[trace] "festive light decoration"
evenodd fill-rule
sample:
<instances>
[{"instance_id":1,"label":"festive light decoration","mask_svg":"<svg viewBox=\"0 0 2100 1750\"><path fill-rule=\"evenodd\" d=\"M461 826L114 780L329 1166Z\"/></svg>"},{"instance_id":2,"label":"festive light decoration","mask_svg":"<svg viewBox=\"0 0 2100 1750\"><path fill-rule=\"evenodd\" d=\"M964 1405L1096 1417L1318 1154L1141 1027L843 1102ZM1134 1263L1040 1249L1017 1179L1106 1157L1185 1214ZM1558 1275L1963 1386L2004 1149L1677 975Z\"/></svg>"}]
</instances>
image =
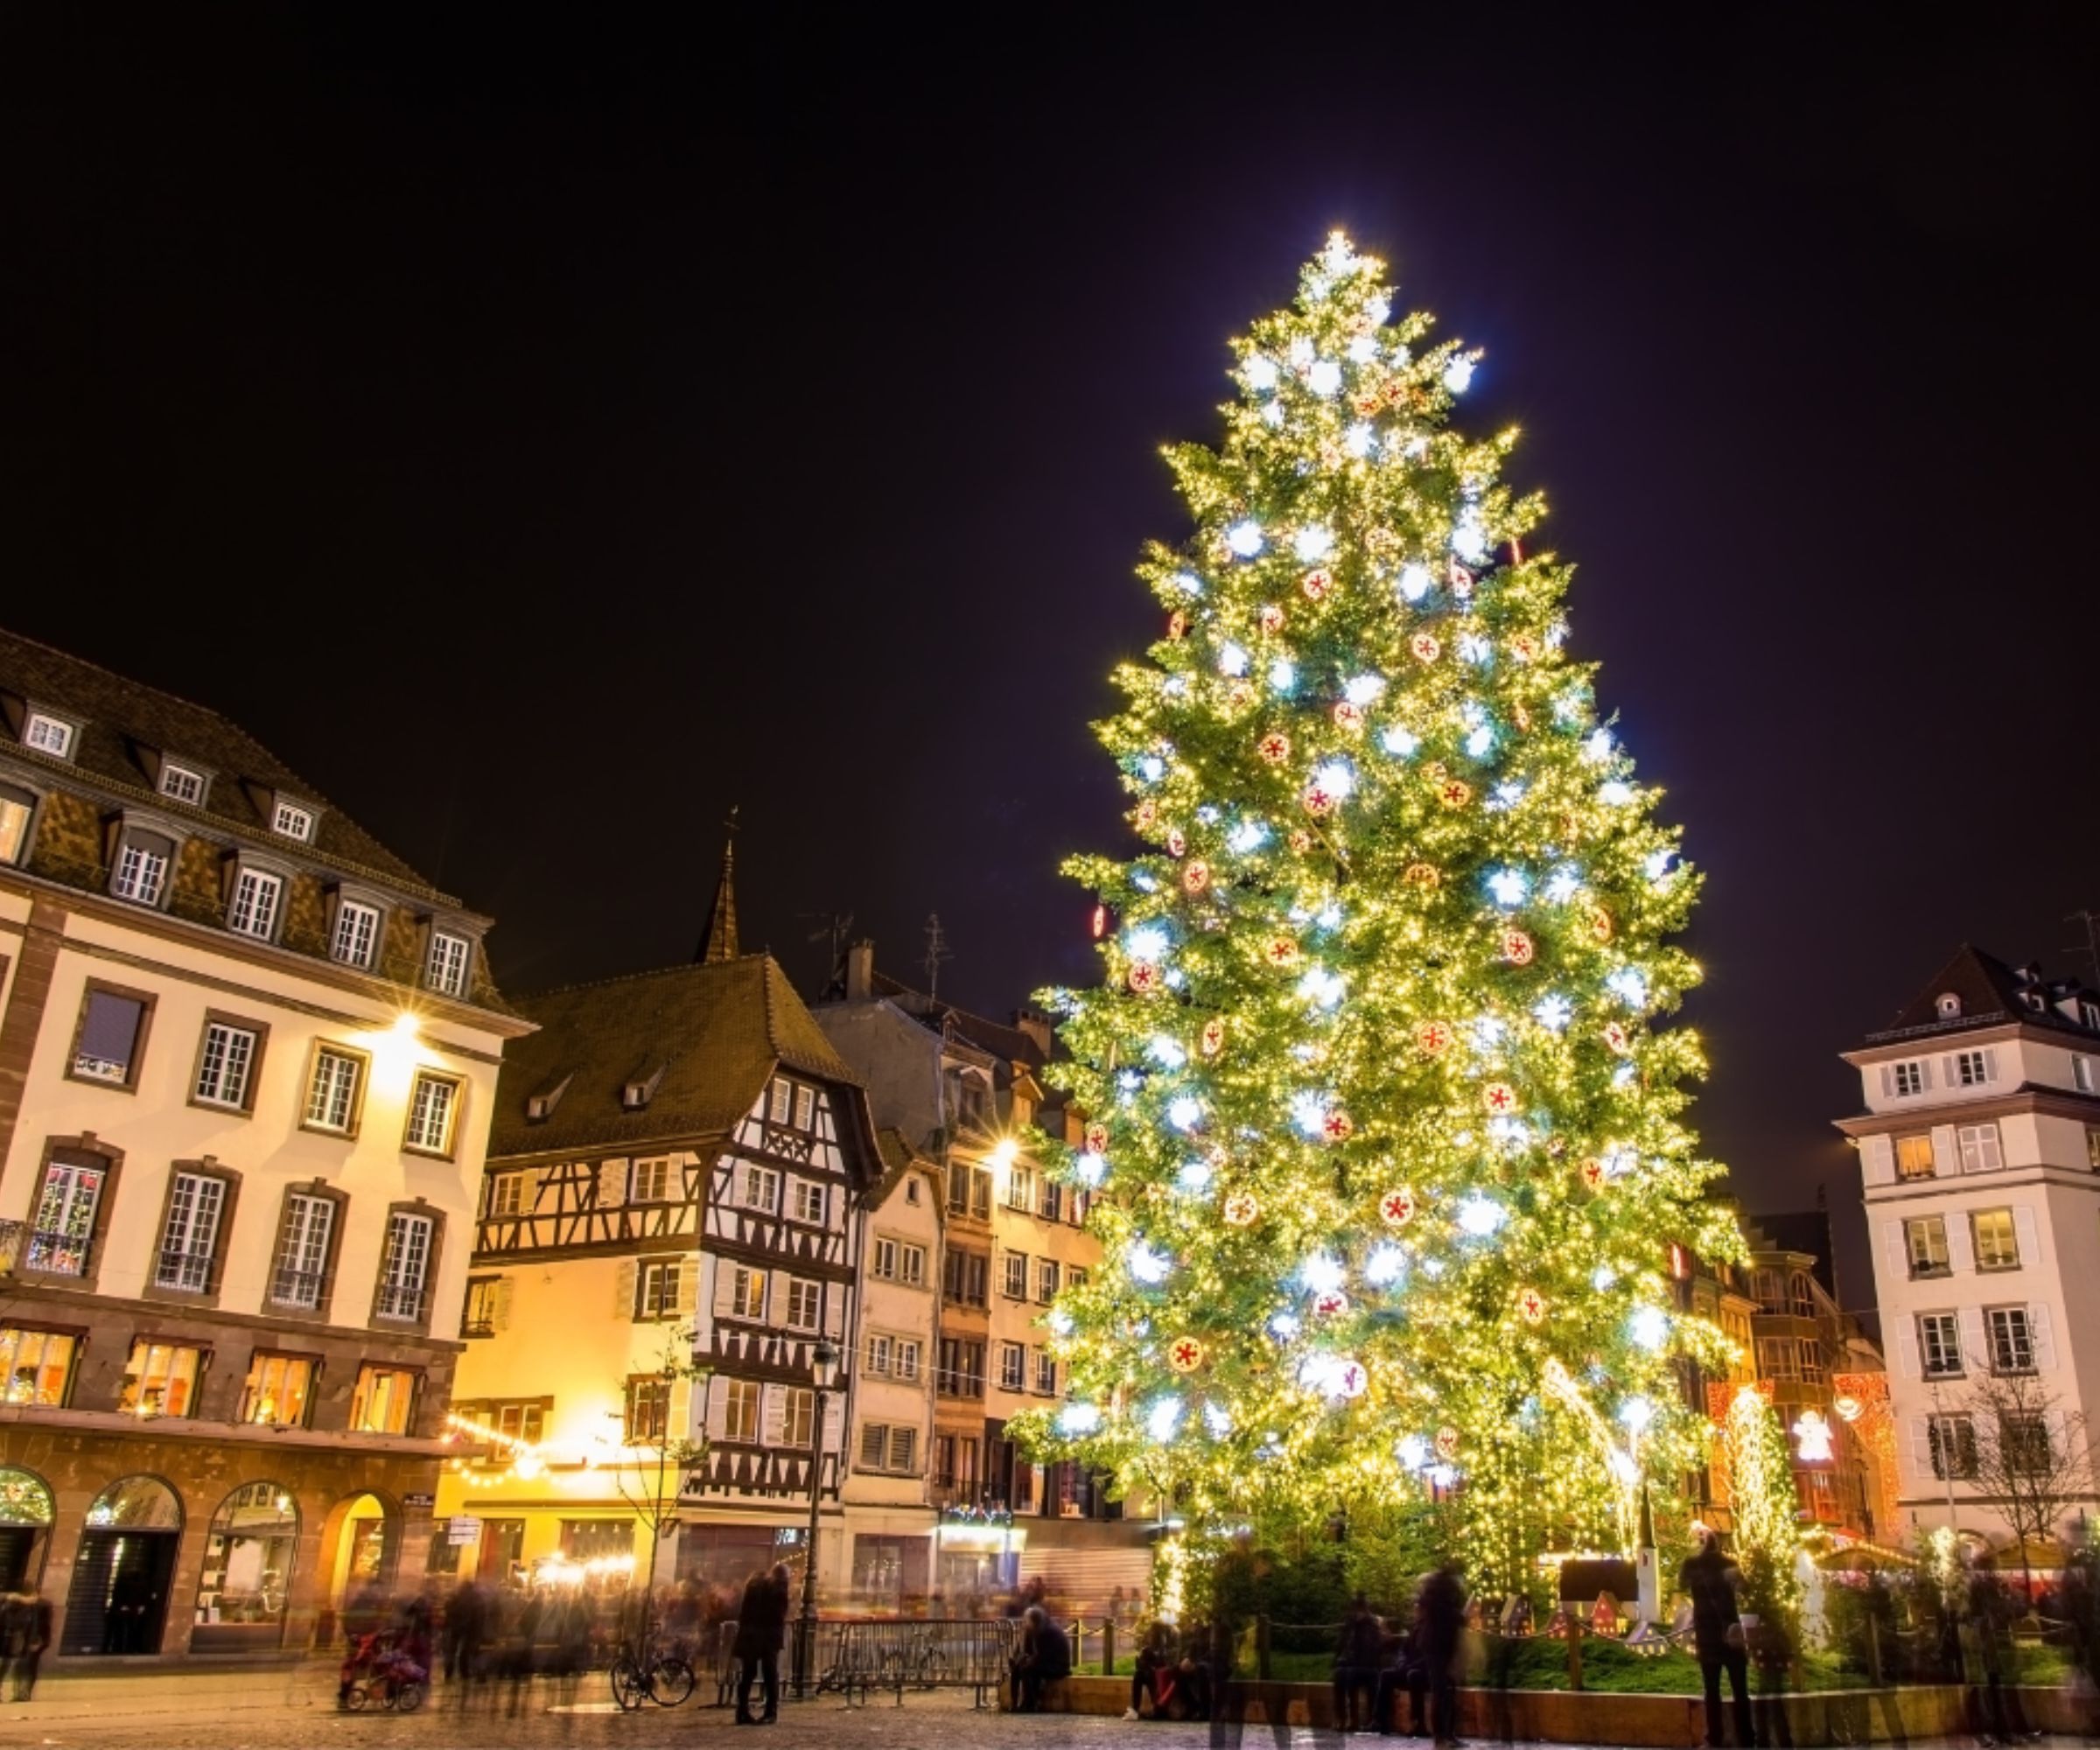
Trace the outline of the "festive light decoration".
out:
<instances>
[{"instance_id":1,"label":"festive light decoration","mask_svg":"<svg viewBox=\"0 0 2100 1750\"><path fill-rule=\"evenodd\" d=\"M1474 355L1432 337L1427 316L1394 317L1381 267L1337 238L1304 272L1298 298L1240 341L1222 445L1167 453L1196 531L1185 548L1151 547L1138 570L1185 631L1117 669L1122 708L1098 727L1128 794L1136 855L1076 857L1068 865L1120 923L1099 940L1106 976L1099 987L1046 994L1066 1048L1044 1073L1085 1113L1115 1113L1116 1144L1088 1215L1105 1261L1065 1309L1072 1392L1102 1418L1083 1432L1047 1409L1011 1424L1039 1459L1074 1459L1173 1496L1195 1549L1228 1526L1287 1509L1314 1527L1353 1501L1446 1487L1483 1589L1524 1584L1531 1550L1623 1545L1628 1467L1659 1488L1705 1464L1704 1426L1684 1410L1672 1371L1681 1355L1722 1368L1720 1333L1668 1304L1662 1248L1674 1239L1711 1259L1744 1257L1683 1115L1701 1052L1669 1018L1698 970L1674 945L1699 888L1615 729L1601 745L1593 668L1567 649L1564 566L1525 541L1544 506L1501 480L1515 434L1472 435L1447 423ZM1201 1407L1177 1397L1180 1342L1200 1345ZM1193 1111L1213 1178L1188 1183ZM1640 1429L1590 1401L1607 1390L1611 1405L1649 1404ZM1334 1280L1301 1279L1306 1258L1331 1260Z\"/></svg>"},{"instance_id":2,"label":"festive light decoration","mask_svg":"<svg viewBox=\"0 0 2100 1750\"><path fill-rule=\"evenodd\" d=\"M1200 1366L1205 1354L1202 1344L1194 1337L1183 1336L1173 1340L1168 1347L1168 1363L1176 1372L1191 1373Z\"/></svg>"}]
</instances>

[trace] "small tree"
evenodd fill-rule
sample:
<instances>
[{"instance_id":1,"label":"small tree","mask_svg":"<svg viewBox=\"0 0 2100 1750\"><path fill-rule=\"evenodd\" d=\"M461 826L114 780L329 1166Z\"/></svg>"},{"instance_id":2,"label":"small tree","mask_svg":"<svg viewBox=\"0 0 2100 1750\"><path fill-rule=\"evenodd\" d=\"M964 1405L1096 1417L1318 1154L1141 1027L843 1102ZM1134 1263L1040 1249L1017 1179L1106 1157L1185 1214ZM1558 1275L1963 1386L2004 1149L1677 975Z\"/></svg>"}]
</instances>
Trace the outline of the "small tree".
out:
<instances>
[{"instance_id":1,"label":"small tree","mask_svg":"<svg viewBox=\"0 0 2100 1750\"><path fill-rule=\"evenodd\" d=\"M690 1361L691 1330L683 1330L666 1336L659 1368L654 1373L622 1380L625 1410L618 1454L610 1466L616 1489L634 1512L648 1536L649 1556L643 1589L640 1630L645 1640L651 1628L656 1564L662 1543L678 1522L678 1507L690 1474L704 1461L709 1449L705 1439L693 1440L672 1419L677 1385L705 1382L710 1370ZM643 1398L637 1389L658 1385L662 1388Z\"/></svg>"},{"instance_id":2,"label":"small tree","mask_svg":"<svg viewBox=\"0 0 2100 1750\"><path fill-rule=\"evenodd\" d=\"M1793 1639L1798 1625L1802 1591L1793 1566L1800 1544L1797 1496L1788 1450L1778 1416L1755 1387L1744 1387L1731 1404L1723 1430L1730 1474L1736 1558L1743 1573L1742 1599L1762 1619L1777 1620Z\"/></svg>"},{"instance_id":3,"label":"small tree","mask_svg":"<svg viewBox=\"0 0 2100 1750\"><path fill-rule=\"evenodd\" d=\"M1970 1391L1965 1404L1975 1431L1970 1474L1978 1490L2001 1508L2019 1545L2029 1600L2033 1597L2030 1545L2057 1535L2068 1514L2091 1499L2096 1485L2090 1433L2083 1412L2064 1409L2059 1397L2033 1375L2008 1374L1988 1376Z\"/></svg>"}]
</instances>

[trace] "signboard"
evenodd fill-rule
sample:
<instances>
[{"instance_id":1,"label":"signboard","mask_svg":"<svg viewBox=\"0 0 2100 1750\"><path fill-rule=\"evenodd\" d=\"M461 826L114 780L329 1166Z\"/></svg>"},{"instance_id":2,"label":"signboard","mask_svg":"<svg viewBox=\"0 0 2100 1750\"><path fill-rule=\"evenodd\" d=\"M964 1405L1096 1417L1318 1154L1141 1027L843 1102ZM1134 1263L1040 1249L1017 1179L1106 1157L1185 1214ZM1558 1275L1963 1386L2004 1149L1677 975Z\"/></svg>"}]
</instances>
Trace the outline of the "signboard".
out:
<instances>
[{"instance_id":1,"label":"signboard","mask_svg":"<svg viewBox=\"0 0 2100 1750\"><path fill-rule=\"evenodd\" d=\"M477 1517L461 1516L450 1518L447 1527L447 1542L452 1545L463 1545L477 1541L483 1522Z\"/></svg>"},{"instance_id":2,"label":"signboard","mask_svg":"<svg viewBox=\"0 0 2100 1750\"><path fill-rule=\"evenodd\" d=\"M402 1499L404 1510L410 1511L432 1509L436 1504L434 1494L416 1492L404 1494Z\"/></svg>"}]
</instances>

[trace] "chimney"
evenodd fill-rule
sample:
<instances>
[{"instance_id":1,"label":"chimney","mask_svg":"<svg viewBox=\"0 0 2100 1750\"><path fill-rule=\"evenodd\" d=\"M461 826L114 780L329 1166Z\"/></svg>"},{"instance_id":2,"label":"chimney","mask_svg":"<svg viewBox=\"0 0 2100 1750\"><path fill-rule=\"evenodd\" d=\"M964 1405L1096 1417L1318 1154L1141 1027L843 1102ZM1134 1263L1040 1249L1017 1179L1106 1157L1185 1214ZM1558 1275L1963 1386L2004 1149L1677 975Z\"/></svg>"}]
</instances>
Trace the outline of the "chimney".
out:
<instances>
[{"instance_id":1,"label":"chimney","mask_svg":"<svg viewBox=\"0 0 2100 1750\"><path fill-rule=\"evenodd\" d=\"M872 992L873 961L874 944L871 939L864 939L849 947L846 958L846 1001L865 1001L871 999Z\"/></svg>"},{"instance_id":2,"label":"chimney","mask_svg":"<svg viewBox=\"0 0 2100 1750\"><path fill-rule=\"evenodd\" d=\"M1036 1044L1046 1060L1051 1057L1054 1034L1052 1026L1046 1015L1037 1010L1026 1008L1014 1010L1011 1022L1015 1029L1022 1032Z\"/></svg>"}]
</instances>

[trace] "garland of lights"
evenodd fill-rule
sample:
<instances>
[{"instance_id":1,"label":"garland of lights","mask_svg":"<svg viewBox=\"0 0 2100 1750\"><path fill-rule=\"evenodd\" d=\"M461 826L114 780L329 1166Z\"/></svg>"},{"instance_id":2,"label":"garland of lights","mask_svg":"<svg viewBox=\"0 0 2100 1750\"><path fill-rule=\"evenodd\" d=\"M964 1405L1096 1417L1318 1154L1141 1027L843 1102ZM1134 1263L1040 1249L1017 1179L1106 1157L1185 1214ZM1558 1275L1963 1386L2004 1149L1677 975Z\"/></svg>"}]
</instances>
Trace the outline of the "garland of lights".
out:
<instances>
[{"instance_id":1,"label":"garland of lights","mask_svg":"<svg viewBox=\"0 0 2100 1750\"><path fill-rule=\"evenodd\" d=\"M1102 985L1044 993L1070 1054L1048 1072L1093 1118L1081 1149L1053 1150L1054 1171L1088 1191L1105 1266L1060 1296L1047 1322L1073 1397L1015 1424L1037 1458L1073 1458L1172 1495L1199 1539L1264 1511L1306 1522L1414 1489L1453 1494L1487 1576L1518 1580L1539 1549L1626 1544L1631 1467L1667 1486L1701 1460L1702 1424L1680 1404L1674 1357L1724 1364L1732 1349L1716 1328L1676 1310L1657 1255L1674 1238L1715 1259L1744 1256L1733 1221L1702 1195L1715 1174L1681 1116L1703 1057L1692 1035L1656 1024L1700 975L1665 939L1684 927L1698 884L1592 694L1592 668L1566 654L1565 566L1520 546L1544 510L1497 481L1515 432L1474 441L1445 423L1477 360L1414 314L1394 322L1380 265L1336 236L1304 272L1299 298L1237 343L1224 444L1166 452L1196 528L1183 548L1151 547L1139 570L1166 613L1149 660L1116 669L1124 708L1098 727L1128 790L1138 855L1074 857L1067 870L1094 892Z\"/></svg>"}]
</instances>

